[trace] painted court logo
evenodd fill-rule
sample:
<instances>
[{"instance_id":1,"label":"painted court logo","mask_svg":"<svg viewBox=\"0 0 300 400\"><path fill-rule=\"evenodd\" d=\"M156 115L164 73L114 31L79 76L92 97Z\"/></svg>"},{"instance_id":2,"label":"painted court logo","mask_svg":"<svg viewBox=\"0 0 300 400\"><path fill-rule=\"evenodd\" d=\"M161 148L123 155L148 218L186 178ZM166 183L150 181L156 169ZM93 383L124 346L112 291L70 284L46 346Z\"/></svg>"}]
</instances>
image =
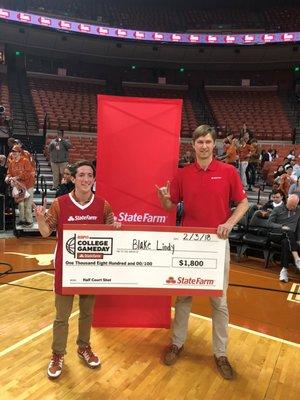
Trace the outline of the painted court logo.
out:
<instances>
[{"instance_id":1,"label":"painted court logo","mask_svg":"<svg viewBox=\"0 0 300 400\"><path fill-rule=\"evenodd\" d=\"M74 234L74 236L70 238L66 241L65 247L67 252L73 256L78 259L102 259L104 255L112 255L113 247L113 238L101 237L91 237L88 235L78 235Z\"/></svg>"}]
</instances>

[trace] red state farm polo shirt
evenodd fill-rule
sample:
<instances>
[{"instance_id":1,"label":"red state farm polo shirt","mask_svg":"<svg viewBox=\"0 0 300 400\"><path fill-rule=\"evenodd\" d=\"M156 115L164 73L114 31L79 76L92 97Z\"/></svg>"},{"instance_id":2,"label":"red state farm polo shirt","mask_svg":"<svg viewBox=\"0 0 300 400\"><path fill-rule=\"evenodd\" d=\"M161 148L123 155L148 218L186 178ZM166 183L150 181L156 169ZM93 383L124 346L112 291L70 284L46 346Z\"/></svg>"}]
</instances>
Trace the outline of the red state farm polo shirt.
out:
<instances>
[{"instance_id":1,"label":"red state farm polo shirt","mask_svg":"<svg viewBox=\"0 0 300 400\"><path fill-rule=\"evenodd\" d=\"M171 190L171 201L176 204L183 200L184 204L183 226L197 227L216 228L221 224L227 221L231 214L230 203L232 201L239 202L244 199L246 195L242 185L240 177L235 167L216 160L213 160L206 170L202 169L197 162L178 170L177 175L171 183L170 192Z\"/></svg>"}]
</instances>

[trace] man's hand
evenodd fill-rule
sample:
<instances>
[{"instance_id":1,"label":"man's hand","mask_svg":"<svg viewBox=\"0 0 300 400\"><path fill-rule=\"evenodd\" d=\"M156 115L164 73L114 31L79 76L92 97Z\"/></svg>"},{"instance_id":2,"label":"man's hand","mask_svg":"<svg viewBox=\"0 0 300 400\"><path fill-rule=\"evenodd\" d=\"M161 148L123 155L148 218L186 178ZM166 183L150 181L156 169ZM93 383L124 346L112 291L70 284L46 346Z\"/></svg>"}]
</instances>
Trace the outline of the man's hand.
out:
<instances>
[{"instance_id":1,"label":"man's hand","mask_svg":"<svg viewBox=\"0 0 300 400\"><path fill-rule=\"evenodd\" d=\"M226 223L219 225L217 229L217 236L222 239L228 239L230 233L233 228L234 225L230 223L226 222Z\"/></svg>"},{"instance_id":2,"label":"man's hand","mask_svg":"<svg viewBox=\"0 0 300 400\"><path fill-rule=\"evenodd\" d=\"M287 226L283 225L282 228L283 231L288 231L291 229Z\"/></svg>"},{"instance_id":3,"label":"man's hand","mask_svg":"<svg viewBox=\"0 0 300 400\"><path fill-rule=\"evenodd\" d=\"M166 186L160 187L157 184L156 187L158 196L161 200L166 199L170 200L170 181L167 181Z\"/></svg>"},{"instance_id":4,"label":"man's hand","mask_svg":"<svg viewBox=\"0 0 300 400\"><path fill-rule=\"evenodd\" d=\"M157 194L159 199L162 206L166 211L170 211L173 207L174 206L171 200L170 189L170 181L167 181L166 186L160 187L157 185L156 184Z\"/></svg>"},{"instance_id":5,"label":"man's hand","mask_svg":"<svg viewBox=\"0 0 300 400\"><path fill-rule=\"evenodd\" d=\"M33 207L37 221L42 220L44 220L46 212L47 206L47 199L45 198L42 206L38 206L33 203Z\"/></svg>"}]
</instances>

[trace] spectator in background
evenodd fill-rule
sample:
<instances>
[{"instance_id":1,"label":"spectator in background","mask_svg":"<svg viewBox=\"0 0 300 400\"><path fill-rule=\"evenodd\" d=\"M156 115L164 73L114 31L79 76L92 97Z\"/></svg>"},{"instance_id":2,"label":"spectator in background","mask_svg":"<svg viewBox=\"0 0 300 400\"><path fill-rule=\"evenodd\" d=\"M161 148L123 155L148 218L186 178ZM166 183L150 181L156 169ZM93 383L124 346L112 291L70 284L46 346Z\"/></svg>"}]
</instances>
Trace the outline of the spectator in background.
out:
<instances>
[{"instance_id":1,"label":"spectator in background","mask_svg":"<svg viewBox=\"0 0 300 400\"><path fill-rule=\"evenodd\" d=\"M239 170L242 182L244 187L247 187L247 183L246 170L248 166L251 150L250 144L248 142L248 138L249 138L248 134L245 134L240 140L238 149L239 165Z\"/></svg>"},{"instance_id":2,"label":"spectator in background","mask_svg":"<svg viewBox=\"0 0 300 400\"><path fill-rule=\"evenodd\" d=\"M300 177L298 177L297 182L292 184L291 185L288 192L289 195L294 194L296 194L300 199Z\"/></svg>"},{"instance_id":3,"label":"spectator in background","mask_svg":"<svg viewBox=\"0 0 300 400\"><path fill-rule=\"evenodd\" d=\"M285 170L283 165L280 165L278 166L276 171L274 171L274 176L273 174L274 180L278 179L281 175L285 173Z\"/></svg>"},{"instance_id":4,"label":"spectator in background","mask_svg":"<svg viewBox=\"0 0 300 400\"><path fill-rule=\"evenodd\" d=\"M296 158L295 154L295 150L290 150L290 151L286 157L289 161L294 160Z\"/></svg>"},{"instance_id":5,"label":"spectator in background","mask_svg":"<svg viewBox=\"0 0 300 400\"><path fill-rule=\"evenodd\" d=\"M293 162L292 160L293 166L293 168L292 177L296 182L300 175L300 160L296 158Z\"/></svg>"},{"instance_id":6,"label":"spectator in background","mask_svg":"<svg viewBox=\"0 0 300 400\"><path fill-rule=\"evenodd\" d=\"M285 168L285 173L281 175L279 179L280 179L279 184L279 189L282 190L285 195L288 196L289 189L291 185L291 184L295 183L295 181L292 177L293 168L291 165L287 165Z\"/></svg>"},{"instance_id":7,"label":"spectator in background","mask_svg":"<svg viewBox=\"0 0 300 400\"><path fill-rule=\"evenodd\" d=\"M63 131L58 131L56 138L51 141L48 147L50 159L51 167L53 175L53 185L52 190L56 190L60 182L64 172L65 167L67 166L68 158L68 150L72 147L71 143L63 138Z\"/></svg>"},{"instance_id":8,"label":"spectator in background","mask_svg":"<svg viewBox=\"0 0 300 400\"><path fill-rule=\"evenodd\" d=\"M5 165L6 163L6 159L5 155L0 155L0 194L5 195L6 191L6 186L5 179L7 171L7 169Z\"/></svg>"},{"instance_id":9,"label":"spectator in background","mask_svg":"<svg viewBox=\"0 0 300 400\"><path fill-rule=\"evenodd\" d=\"M73 166L69 165L64 169L63 177L61 183L58 187L56 192L55 197L59 197L65 194L67 194L71 192L74 188L74 184L71 179L72 173L71 174L72 167Z\"/></svg>"},{"instance_id":10,"label":"spectator in background","mask_svg":"<svg viewBox=\"0 0 300 400\"><path fill-rule=\"evenodd\" d=\"M21 150L21 156L27 158L32 166L34 170L34 177L35 175L36 166L35 161L33 155L28 151L25 149L24 148L22 143L20 140L12 138L9 138L8 140L8 144L9 152L6 163L7 167L9 167L9 164L14 158L12 151L11 151L14 145L16 145L20 146Z\"/></svg>"},{"instance_id":11,"label":"spectator in background","mask_svg":"<svg viewBox=\"0 0 300 400\"><path fill-rule=\"evenodd\" d=\"M258 169L259 162L260 156L260 148L259 148L257 140L255 138L250 141L250 154L248 166L246 170L246 173L248 185L248 190L252 192L252 186L254 186L256 179L256 173Z\"/></svg>"},{"instance_id":12,"label":"spectator in background","mask_svg":"<svg viewBox=\"0 0 300 400\"><path fill-rule=\"evenodd\" d=\"M236 167L237 167L237 161L238 157L237 152L237 139L234 139L234 137L230 143L228 140L225 142L224 143L224 148L225 154L221 155L223 156L215 157L219 160L222 160L228 164L232 165Z\"/></svg>"},{"instance_id":13,"label":"spectator in background","mask_svg":"<svg viewBox=\"0 0 300 400\"><path fill-rule=\"evenodd\" d=\"M22 155L22 148L18 145L14 145L12 152L14 158L9 164L5 181L13 187L26 189L27 195L19 204L19 224L26 226L31 226L33 222L32 214L33 196L33 192L35 180L33 167L30 162L26 157Z\"/></svg>"},{"instance_id":14,"label":"spectator in background","mask_svg":"<svg viewBox=\"0 0 300 400\"><path fill-rule=\"evenodd\" d=\"M280 241L281 245L281 266L282 268L280 272L279 279L282 282L288 282L288 268L290 256L292 254L296 267L300 270L300 258L298 252L298 243L300 240L300 224L299 222L300 216L299 197L294 194L289 196L286 203L273 209L269 217L269 227L273 229L278 229L282 231L282 237Z\"/></svg>"},{"instance_id":15,"label":"spectator in background","mask_svg":"<svg viewBox=\"0 0 300 400\"><path fill-rule=\"evenodd\" d=\"M260 165L261 169L263 169L264 163L267 162L272 161L271 159L270 161L269 153L264 149L262 149L260 159Z\"/></svg>"},{"instance_id":16,"label":"spectator in background","mask_svg":"<svg viewBox=\"0 0 300 400\"><path fill-rule=\"evenodd\" d=\"M280 206L285 203L285 197L284 193L280 190L273 190L271 194L270 200L263 205L260 209L259 211L262 218L268 218L272 210L276 207Z\"/></svg>"},{"instance_id":17,"label":"spectator in background","mask_svg":"<svg viewBox=\"0 0 300 400\"><path fill-rule=\"evenodd\" d=\"M272 159L273 161L279 157L276 149L272 149L271 153Z\"/></svg>"}]
</instances>

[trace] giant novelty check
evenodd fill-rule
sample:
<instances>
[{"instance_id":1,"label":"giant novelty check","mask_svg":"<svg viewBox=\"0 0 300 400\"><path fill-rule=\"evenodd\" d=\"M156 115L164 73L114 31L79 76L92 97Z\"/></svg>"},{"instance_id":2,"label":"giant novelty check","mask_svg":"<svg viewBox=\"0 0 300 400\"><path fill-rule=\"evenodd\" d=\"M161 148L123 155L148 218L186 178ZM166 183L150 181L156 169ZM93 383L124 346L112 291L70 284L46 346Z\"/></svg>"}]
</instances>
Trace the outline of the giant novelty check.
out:
<instances>
[{"instance_id":1,"label":"giant novelty check","mask_svg":"<svg viewBox=\"0 0 300 400\"><path fill-rule=\"evenodd\" d=\"M140 226L123 226L119 231L103 225L65 225L63 235L63 294L122 294L193 295L204 294L218 296L222 294L224 275L224 266L226 241L220 239L210 230L203 228Z\"/></svg>"}]
</instances>

